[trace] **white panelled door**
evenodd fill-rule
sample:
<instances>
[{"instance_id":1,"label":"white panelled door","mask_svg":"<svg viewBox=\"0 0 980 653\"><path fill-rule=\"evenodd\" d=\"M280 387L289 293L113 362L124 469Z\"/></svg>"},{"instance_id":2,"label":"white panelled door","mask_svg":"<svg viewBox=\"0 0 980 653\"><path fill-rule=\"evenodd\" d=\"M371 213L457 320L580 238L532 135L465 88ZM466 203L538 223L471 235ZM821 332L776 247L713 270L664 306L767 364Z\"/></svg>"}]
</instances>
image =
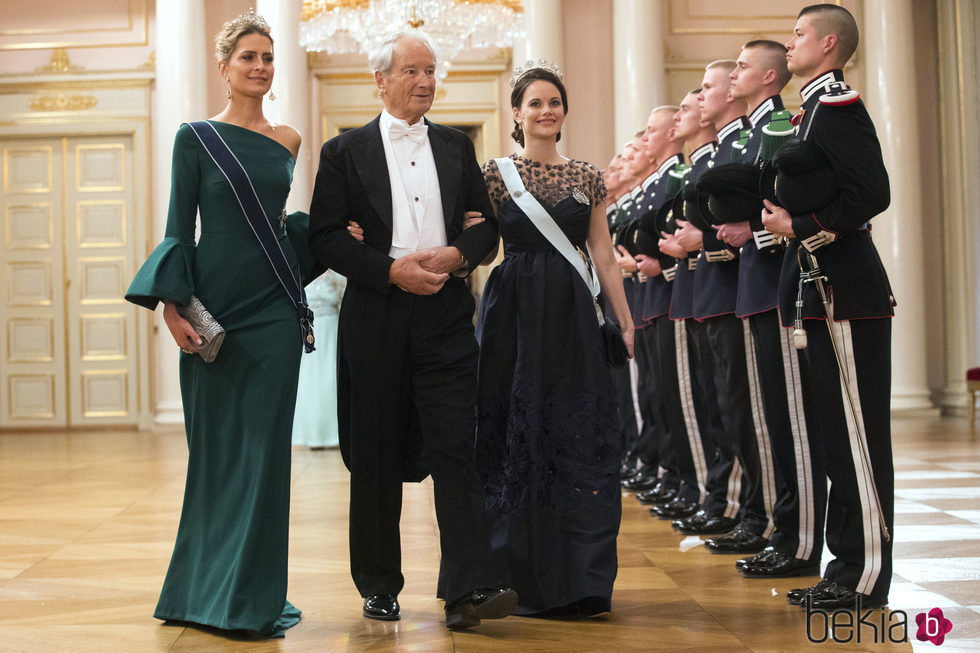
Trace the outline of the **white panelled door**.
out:
<instances>
[{"instance_id":1,"label":"white panelled door","mask_svg":"<svg viewBox=\"0 0 980 653\"><path fill-rule=\"evenodd\" d=\"M136 308L121 298L134 272L132 142L130 136L89 136L46 139L1 139L3 183L0 202L5 227L0 262L4 281L0 338L2 401L0 427L107 425L138 423L137 388L140 359L136 334Z\"/></svg>"}]
</instances>

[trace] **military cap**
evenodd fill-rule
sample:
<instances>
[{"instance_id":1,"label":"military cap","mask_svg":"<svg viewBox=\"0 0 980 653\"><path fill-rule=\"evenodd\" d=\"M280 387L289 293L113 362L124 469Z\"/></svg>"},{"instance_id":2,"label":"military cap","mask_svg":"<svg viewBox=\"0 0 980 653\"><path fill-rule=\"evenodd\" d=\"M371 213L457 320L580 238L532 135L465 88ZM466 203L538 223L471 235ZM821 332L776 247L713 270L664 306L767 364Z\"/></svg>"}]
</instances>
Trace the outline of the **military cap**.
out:
<instances>
[{"instance_id":1,"label":"military cap","mask_svg":"<svg viewBox=\"0 0 980 653\"><path fill-rule=\"evenodd\" d=\"M651 232L651 229L645 228L642 224L638 224L636 229L633 232L633 241L637 253L651 257L659 255L659 235Z\"/></svg>"},{"instance_id":2,"label":"military cap","mask_svg":"<svg viewBox=\"0 0 980 653\"><path fill-rule=\"evenodd\" d=\"M701 209L698 200L698 194L696 184L690 183L684 187L679 195L682 197L683 205L683 217L695 227L703 231L707 231L713 229L711 224L701 213Z\"/></svg>"},{"instance_id":3,"label":"military cap","mask_svg":"<svg viewBox=\"0 0 980 653\"><path fill-rule=\"evenodd\" d=\"M638 220L633 220L628 222L624 221L618 224L612 236L613 246L622 245L631 256L635 257L637 253L635 241L635 232L638 225Z\"/></svg>"},{"instance_id":4,"label":"military cap","mask_svg":"<svg viewBox=\"0 0 980 653\"><path fill-rule=\"evenodd\" d=\"M777 152L772 161L765 164L760 175L759 186L760 195L771 202L786 209L791 215L804 214L818 211L826 207L838 195L839 190L835 175L829 163L817 148L809 148L803 141L793 140L786 144Z\"/></svg>"},{"instance_id":5,"label":"military cap","mask_svg":"<svg viewBox=\"0 0 980 653\"><path fill-rule=\"evenodd\" d=\"M752 216L761 213L762 205L759 195L759 173L756 166L742 163L734 163L712 168L705 172L697 182L698 202L702 216L715 225L750 220Z\"/></svg>"}]
</instances>

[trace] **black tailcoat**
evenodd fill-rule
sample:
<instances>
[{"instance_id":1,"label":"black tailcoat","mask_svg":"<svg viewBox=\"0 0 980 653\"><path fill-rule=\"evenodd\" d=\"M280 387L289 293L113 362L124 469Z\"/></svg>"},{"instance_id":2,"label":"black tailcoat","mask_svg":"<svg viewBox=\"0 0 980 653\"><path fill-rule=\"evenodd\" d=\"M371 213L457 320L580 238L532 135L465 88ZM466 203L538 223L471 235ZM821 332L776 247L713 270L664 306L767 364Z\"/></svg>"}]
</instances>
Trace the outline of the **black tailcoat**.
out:
<instances>
[{"instance_id":1,"label":"black tailcoat","mask_svg":"<svg viewBox=\"0 0 980 653\"><path fill-rule=\"evenodd\" d=\"M441 532L445 598L452 600L475 588L497 585L491 566L481 486L472 464L478 352L472 321L474 301L462 278L452 276L436 295L413 295L388 284L393 213L390 179L378 119L324 143L312 198L310 247L317 260L349 278L339 317L338 356L338 412L341 449L351 474L350 527L351 572L361 595L398 594L402 587L399 526L402 480L419 480L431 471L434 485L436 513ZM483 260L497 242L497 223L471 141L460 131L425 121L438 178L448 244L456 246L471 265ZM480 211L486 221L463 231L464 211ZM364 243L358 242L345 230L352 219L364 229Z\"/></svg>"}]
</instances>

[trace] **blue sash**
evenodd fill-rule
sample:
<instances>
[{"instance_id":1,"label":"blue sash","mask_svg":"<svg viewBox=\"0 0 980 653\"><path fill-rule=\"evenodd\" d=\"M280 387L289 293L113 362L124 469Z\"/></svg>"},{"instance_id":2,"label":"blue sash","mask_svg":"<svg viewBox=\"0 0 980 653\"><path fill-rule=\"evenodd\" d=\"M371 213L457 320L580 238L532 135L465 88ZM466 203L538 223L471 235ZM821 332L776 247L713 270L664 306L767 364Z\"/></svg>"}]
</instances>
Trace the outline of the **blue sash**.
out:
<instances>
[{"instance_id":1,"label":"blue sash","mask_svg":"<svg viewBox=\"0 0 980 653\"><path fill-rule=\"evenodd\" d=\"M300 280L293 272L289 264L244 167L217 132L213 125L205 120L188 123L206 151L227 180L250 226L288 297L293 303L300 321L300 328L306 353L314 352L313 313L308 306L304 288Z\"/></svg>"}]
</instances>

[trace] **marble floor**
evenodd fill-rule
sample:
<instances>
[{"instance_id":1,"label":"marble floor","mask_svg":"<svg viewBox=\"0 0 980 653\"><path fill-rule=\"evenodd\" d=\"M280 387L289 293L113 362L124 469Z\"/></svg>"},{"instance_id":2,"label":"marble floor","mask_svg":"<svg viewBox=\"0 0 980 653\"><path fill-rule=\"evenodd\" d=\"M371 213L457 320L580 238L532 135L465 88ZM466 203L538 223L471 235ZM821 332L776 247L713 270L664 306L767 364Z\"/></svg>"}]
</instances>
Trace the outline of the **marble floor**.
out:
<instances>
[{"instance_id":1,"label":"marble floor","mask_svg":"<svg viewBox=\"0 0 980 653\"><path fill-rule=\"evenodd\" d=\"M893 423L896 471L895 573L888 610L907 613L909 643L895 644L869 642L871 631L865 628L861 644L812 643L808 638L806 612L785 602L783 592L813 579L748 580L733 571L734 557L708 554L699 540L674 534L667 523L654 520L630 494L624 494L624 514L619 543L620 566L610 615L582 621L554 621L514 617L484 624L474 632L454 633L445 630L441 603L433 597L438 564L438 542L429 482L406 487L402 526L405 585L401 622L373 622L360 617L360 601L349 577L346 525L348 477L337 450L313 451L300 446L293 449L289 599L304 611L303 621L280 640L256 641L227 638L213 631L162 624L151 616L173 544L184 480L186 449L182 432L41 432L0 434L0 651L126 651L599 651L622 650L711 651L782 651L843 646L849 650L934 650L936 645L915 641L915 616L937 607L954 626L939 651L980 651L980 445L962 418L896 416ZM820 624L811 623L811 637L817 637Z\"/></svg>"}]
</instances>

